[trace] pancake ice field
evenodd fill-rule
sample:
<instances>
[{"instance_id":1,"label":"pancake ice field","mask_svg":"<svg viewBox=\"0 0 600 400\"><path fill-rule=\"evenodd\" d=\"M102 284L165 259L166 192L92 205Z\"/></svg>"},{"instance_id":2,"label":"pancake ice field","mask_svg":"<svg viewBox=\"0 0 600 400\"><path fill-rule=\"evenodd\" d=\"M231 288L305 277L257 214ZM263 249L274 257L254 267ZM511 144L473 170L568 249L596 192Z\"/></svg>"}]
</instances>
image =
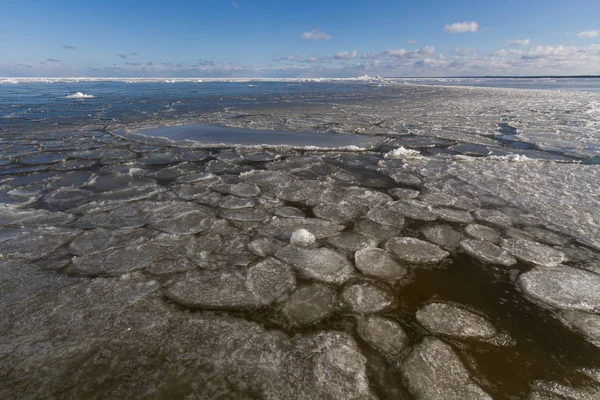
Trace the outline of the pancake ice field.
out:
<instances>
[{"instance_id":1,"label":"pancake ice field","mask_svg":"<svg viewBox=\"0 0 600 400\"><path fill-rule=\"evenodd\" d=\"M139 399L600 399L600 94L565 91L410 85L395 81L337 82L160 82L68 81L0 83L0 399Z\"/></svg>"}]
</instances>

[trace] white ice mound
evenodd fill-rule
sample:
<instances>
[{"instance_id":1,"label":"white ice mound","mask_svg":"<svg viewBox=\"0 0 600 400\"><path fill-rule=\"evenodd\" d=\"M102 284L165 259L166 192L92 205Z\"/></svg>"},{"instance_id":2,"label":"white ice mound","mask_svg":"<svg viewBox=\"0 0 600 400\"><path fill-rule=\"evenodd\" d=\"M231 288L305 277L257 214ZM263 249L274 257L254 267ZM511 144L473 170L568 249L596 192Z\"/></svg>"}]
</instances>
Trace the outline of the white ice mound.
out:
<instances>
[{"instance_id":1,"label":"white ice mound","mask_svg":"<svg viewBox=\"0 0 600 400\"><path fill-rule=\"evenodd\" d=\"M81 99L94 98L95 96L87 94L85 94L81 92L78 92L73 94L65 96L65 98L74 99Z\"/></svg>"},{"instance_id":2,"label":"white ice mound","mask_svg":"<svg viewBox=\"0 0 600 400\"><path fill-rule=\"evenodd\" d=\"M383 156L387 159L399 159L403 158L410 157L420 156L420 152L415 150L407 149L402 146L387 153Z\"/></svg>"},{"instance_id":3,"label":"white ice mound","mask_svg":"<svg viewBox=\"0 0 600 400\"><path fill-rule=\"evenodd\" d=\"M290 240L290 244L297 246L306 247L311 245L315 243L316 239L314 235L305 229L298 229L292 233Z\"/></svg>"},{"instance_id":4,"label":"white ice mound","mask_svg":"<svg viewBox=\"0 0 600 400\"><path fill-rule=\"evenodd\" d=\"M507 161L512 162L534 162L537 160L528 157L524 155L516 154L507 154L509 155L497 156L488 156L487 158L495 160Z\"/></svg>"}]
</instances>

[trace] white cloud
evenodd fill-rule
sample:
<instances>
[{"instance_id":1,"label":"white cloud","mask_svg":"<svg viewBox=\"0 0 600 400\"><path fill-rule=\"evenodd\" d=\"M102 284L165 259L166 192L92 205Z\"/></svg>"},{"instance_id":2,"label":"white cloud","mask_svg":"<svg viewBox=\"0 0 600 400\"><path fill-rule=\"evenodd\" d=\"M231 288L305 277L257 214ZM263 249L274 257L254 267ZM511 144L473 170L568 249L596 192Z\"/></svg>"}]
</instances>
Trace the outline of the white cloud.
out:
<instances>
[{"instance_id":1,"label":"white cloud","mask_svg":"<svg viewBox=\"0 0 600 400\"><path fill-rule=\"evenodd\" d=\"M562 45L557 46L553 46L537 46L529 50L529 51L522 55L521 59L535 59L555 57L563 57L567 56L573 52L574 48L570 47L566 47Z\"/></svg>"},{"instance_id":2,"label":"white cloud","mask_svg":"<svg viewBox=\"0 0 600 400\"><path fill-rule=\"evenodd\" d=\"M391 50L387 51L387 55L397 58L404 58L408 52L404 49L394 49L396 50Z\"/></svg>"},{"instance_id":3,"label":"white cloud","mask_svg":"<svg viewBox=\"0 0 600 400\"><path fill-rule=\"evenodd\" d=\"M504 57L517 54L518 55L523 54L523 51L521 50L509 49L508 51L503 49L501 49L501 50L493 52L490 53L490 56L495 57Z\"/></svg>"},{"instance_id":4,"label":"white cloud","mask_svg":"<svg viewBox=\"0 0 600 400\"><path fill-rule=\"evenodd\" d=\"M356 58L357 54L357 51L355 50L350 52L345 51L341 51L335 54L334 57L335 59L340 60L347 60Z\"/></svg>"},{"instance_id":5,"label":"white cloud","mask_svg":"<svg viewBox=\"0 0 600 400\"><path fill-rule=\"evenodd\" d=\"M237 2L236 1L232 1L231 3L233 7L237 9L238 7L239 9L239 6Z\"/></svg>"},{"instance_id":6,"label":"white cloud","mask_svg":"<svg viewBox=\"0 0 600 400\"><path fill-rule=\"evenodd\" d=\"M580 32L577 36L582 39L588 38L592 38L600 36L600 30L593 30L591 31L586 31Z\"/></svg>"},{"instance_id":7,"label":"white cloud","mask_svg":"<svg viewBox=\"0 0 600 400\"><path fill-rule=\"evenodd\" d=\"M524 46L528 46L530 43L530 39L517 39L515 40L507 40L506 43L507 46L516 47Z\"/></svg>"},{"instance_id":8,"label":"white cloud","mask_svg":"<svg viewBox=\"0 0 600 400\"><path fill-rule=\"evenodd\" d=\"M416 42L416 40L407 40L406 43L409 44L415 44Z\"/></svg>"},{"instance_id":9,"label":"white cloud","mask_svg":"<svg viewBox=\"0 0 600 400\"><path fill-rule=\"evenodd\" d=\"M383 52L374 53L370 52L362 53L360 57L362 59L377 59L384 58L388 53L387 51L383 51Z\"/></svg>"},{"instance_id":10,"label":"white cloud","mask_svg":"<svg viewBox=\"0 0 600 400\"><path fill-rule=\"evenodd\" d=\"M417 51L416 54L416 55L421 56L429 56L434 54L435 52L435 47L433 46L425 46Z\"/></svg>"},{"instance_id":11,"label":"white cloud","mask_svg":"<svg viewBox=\"0 0 600 400\"><path fill-rule=\"evenodd\" d=\"M303 39L308 40L317 40L315 41L322 40L327 40L332 39L330 35L324 32L320 31L316 29L311 30L313 31L308 32L304 32L301 36Z\"/></svg>"},{"instance_id":12,"label":"white cloud","mask_svg":"<svg viewBox=\"0 0 600 400\"><path fill-rule=\"evenodd\" d=\"M477 32L478 30L478 26L477 22L473 21L469 21L471 22L459 22L448 25L445 26L445 31L449 33L458 33L473 32Z\"/></svg>"}]
</instances>

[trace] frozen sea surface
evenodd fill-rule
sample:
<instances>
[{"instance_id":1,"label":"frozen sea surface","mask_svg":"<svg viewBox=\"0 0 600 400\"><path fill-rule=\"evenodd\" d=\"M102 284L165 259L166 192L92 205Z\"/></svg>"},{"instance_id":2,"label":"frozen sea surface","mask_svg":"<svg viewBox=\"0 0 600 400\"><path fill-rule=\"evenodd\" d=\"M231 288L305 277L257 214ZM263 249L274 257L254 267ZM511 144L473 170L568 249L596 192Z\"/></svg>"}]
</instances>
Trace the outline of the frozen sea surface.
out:
<instances>
[{"instance_id":1,"label":"frozen sea surface","mask_svg":"<svg viewBox=\"0 0 600 400\"><path fill-rule=\"evenodd\" d=\"M583 91L558 91L533 83L534 89L419 85L364 77L358 80L288 81L230 81L83 80L3 81L0 90L0 398L222 398L579 399L600 399L598 315L600 308L600 96Z\"/></svg>"}]
</instances>

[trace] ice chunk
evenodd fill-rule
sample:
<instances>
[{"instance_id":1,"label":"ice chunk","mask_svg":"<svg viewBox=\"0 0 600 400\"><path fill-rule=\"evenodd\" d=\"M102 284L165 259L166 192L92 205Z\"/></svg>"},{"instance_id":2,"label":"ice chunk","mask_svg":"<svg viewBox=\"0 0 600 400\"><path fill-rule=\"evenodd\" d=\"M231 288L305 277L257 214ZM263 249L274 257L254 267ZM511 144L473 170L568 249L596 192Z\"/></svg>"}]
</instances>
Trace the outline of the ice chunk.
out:
<instances>
[{"instance_id":1,"label":"ice chunk","mask_svg":"<svg viewBox=\"0 0 600 400\"><path fill-rule=\"evenodd\" d=\"M258 300L260 304L269 304L279 299L294 289L296 284L296 280L291 268L287 265L273 258L268 258L249 268L247 272L247 286Z\"/></svg>"},{"instance_id":2,"label":"ice chunk","mask_svg":"<svg viewBox=\"0 0 600 400\"><path fill-rule=\"evenodd\" d=\"M293 324L298 325L304 325L316 323L327 317L334 313L336 302L336 292L324 284L313 284L301 287L295 290L285 304L282 311Z\"/></svg>"},{"instance_id":3,"label":"ice chunk","mask_svg":"<svg viewBox=\"0 0 600 400\"><path fill-rule=\"evenodd\" d=\"M389 190L389 194L395 199L413 199L419 196L420 192L417 190L402 188L394 188Z\"/></svg>"},{"instance_id":4,"label":"ice chunk","mask_svg":"<svg viewBox=\"0 0 600 400\"><path fill-rule=\"evenodd\" d=\"M497 264L505 266L510 266L515 264L516 260L506 251L492 243L481 239L467 239L460 243L461 247L470 255L481 261L493 264Z\"/></svg>"},{"instance_id":5,"label":"ice chunk","mask_svg":"<svg viewBox=\"0 0 600 400\"><path fill-rule=\"evenodd\" d=\"M393 295L386 290L379 287L371 283L365 282L367 283L356 283L345 287L342 293L342 298L348 305L353 312L360 314L369 314L384 310L388 310L392 308L396 305L396 301Z\"/></svg>"},{"instance_id":6,"label":"ice chunk","mask_svg":"<svg viewBox=\"0 0 600 400\"><path fill-rule=\"evenodd\" d=\"M275 254L278 250L284 246L284 244L278 241L271 238L261 238L253 241L248 244L248 249L258 256L261 257L267 257Z\"/></svg>"},{"instance_id":7,"label":"ice chunk","mask_svg":"<svg viewBox=\"0 0 600 400\"><path fill-rule=\"evenodd\" d=\"M332 222L314 218L279 218L275 217L265 226L264 233L274 236L280 236L286 238L290 237L293 232L299 229L305 229L311 232L318 240L326 237L335 235L345 229L344 226Z\"/></svg>"},{"instance_id":8,"label":"ice chunk","mask_svg":"<svg viewBox=\"0 0 600 400\"><path fill-rule=\"evenodd\" d=\"M409 343L409 339L401 326L392 320L376 316L368 316L359 320L357 330L360 337L383 354L388 355L397 356L406 348Z\"/></svg>"},{"instance_id":9,"label":"ice chunk","mask_svg":"<svg viewBox=\"0 0 600 400\"><path fill-rule=\"evenodd\" d=\"M222 217L229 220L237 222L266 222L269 218L269 214L265 211L261 209L238 209L236 210L226 210L221 213Z\"/></svg>"},{"instance_id":10,"label":"ice chunk","mask_svg":"<svg viewBox=\"0 0 600 400\"><path fill-rule=\"evenodd\" d=\"M564 253L551 247L531 241L522 239L506 239L502 241L502 247L518 259L527 262L543 266L555 266L566 260Z\"/></svg>"},{"instance_id":11,"label":"ice chunk","mask_svg":"<svg viewBox=\"0 0 600 400\"><path fill-rule=\"evenodd\" d=\"M83 204L91 200L93 194L91 191L79 189L64 188L53 191L44 196L44 201L52 210L65 211Z\"/></svg>"},{"instance_id":12,"label":"ice chunk","mask_svg":"<svg viewBox=\"0 0 600 400\"><path fill-rule=\"evenodd\" d=\"M431 210L432 212L442 219L449 222L465 223L467 224L473 222L473 218L469 211L455 209L447 207L433 207Z\"/></svg>"},{"instance_id":13,"label":"ice chunk","mask_svg":"<svg viewBox=\"0 0 600 400\"><path fill-rule=\"evenodd\" d=\"M73 215L61 212L56 212L40 209L15 209L8 207L0 207L0 226L13 225L17 224L21 225L32 226L50 225L55 226L65 225L75 218Z\"/></svg>"},{"instance_id":14,"label":"ice chunk","mask_svg":"<svg viewBox=\"0 0 600 400\"><path fill-rule=\"evenodd\" d=\"M331 193L336 193L339 198L335 201L346 201L358 205L370 207L372 208L384 206L392 201L392 198L388 195L384 193L362 187L353 186L341 190L337 193L334 188Z\"/></svg>"},{"instance_id":15,"label":"ice chunk","mask_svg":"<svg viewBox=\"0 0 600 400\"><path fill-rule=\"evenodd\" d=\"M492 400L491 396L478 386L473 380L471 375L452 348L447 344L433 337L425 337L422 342L415 346L412 351L402 362L402 373L407 382L410 391L416 398L424 400L436 400L440 399L449 400Z\"/></svg>"},{"instance_id":16,"label":"ice chunk","mask_svg":"<svg viewBox=\"0 0 600 400\"><path fill-rule=\"evenodd\" d=\"M481 316L456 305L436 302L437 303L431 303L417 311L416 316L417 321L430 332L434 334L439 334L464 338L490 338L498 332L489 321Z\"/></svg>"},{"instance_id":17,"label":"ice chunk","mask_svg":"<svg viewBox=\"0 0 600 400\"><path fill-rule=\"evenodd\" d=\"M171 202L164 206L152 210L148 210L149 225L155 229L168 233L175 234L195 234L208 231L216 218L210 209L205 207L184 202Z\"/></svg>"},{"instance_id":18,"label":"ice chunk","mask_svg":"<svg viewBox=\"0 0 600 400\"><path fill-rule=\"evenodd\" d=\"M537 227L529 227L525 229L529 233L536 239L547 244L557 246L564 246L570 242L569 238L549 230Z\"/></svg>"},{"instance_id":19,"label":"ice chunk","mask_svg":"<svg viewBox=\"0 0 600 400\"><path fill-rule=\"evenodd\" d=\"M409 218L417 220L432 221L437 219L437 215L432 212L429 206L424 203L420 202L416 200L397 200L389 205L389 209L397 212Z\"/></svg>"},{"instance_id":20,"label":"ice chunk","mask_svg":"<svg viewBox=\"0 0 600 400\"><path fill-rule=\"evenodd\" d=\"M314 235L305 229L298 229L291 234L290 242L292 245L304 247L308 247L314 244L316 240Z\"/></svg>"},{"instance_id":21,"label":"ice chunk","mask_svg":"<svg viewBox=\"0 0 600 400\"><path fill-rule=\"evenodd\" d=\"M38 227L40 228L28 229L24 228L18 229L7 229L0 231L0 251L6 258L19 258L29 260L36 260L47 256L57 249L73 240L82 231L75 229L52 227Z\"/></svg>"},{"instance_id":22,"label":"ice chunk","mask_svg":"<svg viewBox=\"0 0 600 400\"><path fill-rule=\"evenodd\" d=\"M449 256L448 252L443 250L438 246L434 244L418 239L410 237L397 237L389 240L385 245L386 249L402 260L410 263L419 264L426 264L437 263Z\"/></svg>"},{"instance_id":23,"label":"ice chunk","mask_svg":"<svg viewBox=\"0 0 600 400\"><path fill-rule=\"evenodd\" d=\"M556 267L537 267L519 276L517 283L524 294L535 300L556 308L567 310L578 310L590 312L594 312L600 308L600 275L571 267L561 265Z\"/></svg>"},{"instance_id":24,"label":"ice chunk","mask_svg":"<svg viewBox=\"0 0 600 400\"><path fill-rule=\"evenodd\" d=\"M393 209L387 207L385 208L375 208L370 211L366 214L366 218L370 220L379 224L384 225L393 226L399 228L403 228L405 223L405 219L401 213Z\"/></svg>"},{"instance_id":25,"label":"ice chunk","mask_svg":"<svg viewBox=\"0 0 600 400\"><path fill-rule=\"evenodd\" d=\"M497 210L489 209L481 209L474 212L475 216L478 220L496 225L503 227L508 227L512 225L512 219L508 216Z\"/></svg>"},{"instance_id":26,"label":"ice chunk","mask_svg":"<svg viewBox=\"0 0 600 400\"><path fill-rule=\"evenodd\" d=\"M408 272L408 267L394 260L388 252L384 250L376 248L366 248L355 252L355 263L357 268L364 274L386 280L394 281L404 277Z\"/></svg>"},{"instance_id":27,"label":"ice chunk","mask_svg":"<svg viewBox=\"0 0 600 400\"><path fill-rule=\"evenodd\" d=\"M333 283L342 283L348 280L352 276L354 269L352 263L334 251L326 248L308 249L292 246L286 246L280 250L275 254L277 258L286 263L293 266L298 272L309 278L324 282Z\"/></svg>"},{"instance_id":28,"label":"ice chunk","mask_svg":"<svg viewBox=\"0 0 600 400\"><path fill-rule=\"evenodd\" d=\"M255 197L259 196L261 192L259 187L255 184L242 182L243 183L234 184L229 187L229 194L239 197Z\"/></svg>"},{"instance_id":29,"label":"ice chunk","mask_svg":"<svg viewBox=\"0 0 600 400\"><path fill-rule=\"evenodd\" d=\"M95 277L98 276L118 276L148 267L157 259L160 253L156 246L151 242L146 242L141 244L133 244L125 247L115 248L110 248L106 250L73 257L72 264L69 268L70 273L78 275Z\"/></svg>"},{"instance_id":30,"label":"ice chunk","mask_svg":"<svg viewBox=\"0 0 600 400\"><path fill-rule=\"evenodd\" d=\"M316 217L340 224L347 224L353 221L368 211L366 206L359 205L343 201L336 203L322 203L313 208L313 212Z\"/></svg>"},{"instance_id":31,"label":"ice chunk","mask_svg":"<svg viewBox=\"0 0 600 400\"><path fill-rule=\"evenodd\" d=\"M579 311L568 310L560 312L560 319L567 325L571 327L580 333L596 346L600 347L600 315Z\"/></svg>"},{"instance_id":32,"label":"ice chunk","mask_svg":"<svg viewBox=\"0 0 600 400\"><path fill-rule=\"evenodd\" d=\"M258 299L248 286L246 270L243 268L223 268L218 270L208 271L199 271L180 278L166 288L166 296L178 303L188 307L212 309L230 309L235 310L252 308L257 307L260 303Z\"/></svg>"},{"instance_id":33,"label":"ice chunk","mask_svg":"<svg viewBox=\"0 0 600 400\"><path fill-rule=\"evenodd\" d=\"M376 247L378 243L378 240L372 237L365 235L357 233L349 232L343 232L338 235L332 236L326 239L329 244L341 250L348 251L354 253L359 250L368 247Z\"/></svg>"},{"instance_id":34,"label":"ice chunk","mask_svg":"<svg viewBox=\"0 0 600 400\"><path fill-rule=\"evenodd\" d=\"M171 191L179 197L184 200L194 200L199 199L207 195L211 192L210 189L201 186L189 185L175 185L171 187Z\"/></svg>"},{"instance_id":35,"label":"ice chunk","mask_svg":"<svg viewBox=\"0 0 600 400\"><path fill-rule=\"evenodd\" d=\"M464 236L449 225L437 224L427 226L421 229L421 231L426 239L431 242L438 245L444 249L450 251L455 250L460 244L461 240L463 240Z\"/></svg>"},{"instance_id":36,"label":"ice chunk","mask_svg":"<svg viewBox=\"0 0 600 400\"><path fill-rule=\"evenodd\" d=\"M561 400L565 399L570 400L596 400L600 394L600 390L596 387L580 388L575 388L556 382L535 381L533 384L529 394L526 400Z\"/></svg>"},{"instance_id":37,"label":"ice chunk","mask_svg":"<svg viewBox=\"0 0 600 400\"><path fill-rule=\"evenodd\" d=\"M288 206L282 206L284 207L279 207L274 210L274 214L277 216L285 218L303 218L306 216L305 215L302 210L299 209L294 207Z\"/></svg>"},{"instance_id":38,"label":"ice chunk","mask_svg":"<svg viewBox=\"0 0 600 400\"><path fill-rule=\"evenodd\" d=\"M234 209L232 210L240 209L251 208L256 205L256 201L251 198L244 198L233 196L224 196L219 203L219 207L226 209Z\"/></svg>"},{"instance_id":39,"label":"ice chunk","mask_svg":"<svg viewBox=\"0 0 600 400\"><path fill-rule=\"evenodd\" d=\"M355 230L360 233L375 238L379 241L386 240L399 235L401 231L400 227L389 225L384 225L375 222L365 217L357 221L354 226Z\"/></svg>"},{"instance_id":40,"label":"ice chunk","mask_svg":"<svg viewBox=\"0 0 600 400\"><path fill-rule=\"evenodd\" d=\"M155 231L144 228L129 228L110 230L98 228L86 231L74 239L68 246L75 255L84 255L106 250L113 247L121 247L129 245L133 243L141 243L149 240L156 236Z\"/></svg>"},{"instance_id":41,"label":"ice chunk","mask_svg":"<svg viewBox=\"0 0 600 400\"><path fill-rule=\"evenodd\" d=\"M465 229L465 233L471 237L475 239L479 239L486 240L490 242L498 244L500 242L501 236L499 232L492 228L488 227L484 225L476 224L469 224Z\"/></svg>"}]
</instances>

